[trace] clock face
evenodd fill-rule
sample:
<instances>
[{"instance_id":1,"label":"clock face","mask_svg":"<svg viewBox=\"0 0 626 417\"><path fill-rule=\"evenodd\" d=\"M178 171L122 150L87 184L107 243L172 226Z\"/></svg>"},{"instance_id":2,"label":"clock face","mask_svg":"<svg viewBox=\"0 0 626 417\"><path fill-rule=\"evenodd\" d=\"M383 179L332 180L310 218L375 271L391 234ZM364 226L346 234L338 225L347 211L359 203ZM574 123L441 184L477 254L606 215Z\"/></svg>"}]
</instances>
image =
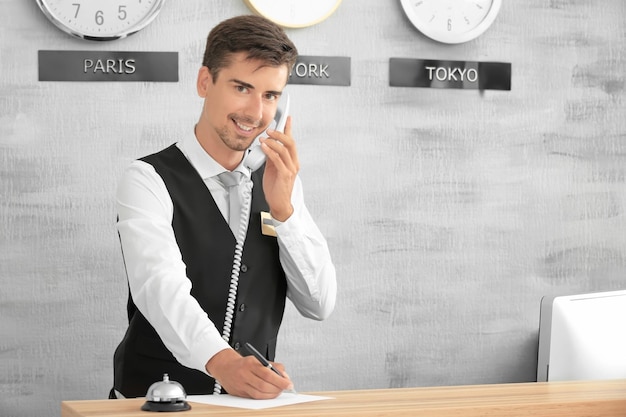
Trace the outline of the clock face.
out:
<instances>
[{"instance_id":1,"label":"clock face","mask_svg":"<svg viewBox=\"0 0 626 417\"><path fill-rule=\"evenodd\" d=\"M319 23L327 18L337 9L342 0L312 0L308 1L300 0L243 0L252 11L268 19L281 26L288 28L300 28L310 26Z\"/></svg>"},{"instance_id":2,"label":"clock face","mask_svg":"<svg viewBox=\"0 0 626 417\"><path fill-rule=\"evenodd\" d=\"M500 8L501 0L401 0L402 7L412 24L425 35L440 42L454 44L468 41L477 37L487 30L495 20Z\"/></svg>"},{"instance_id":3,"label":"clock face","mask_svg":"<svg viewBox=\"0 0 626 417\"><path fill-rule=\"evenodd\" d=\"M106 0L36 0L44 14L58 27L69 34L77 37L90 40L112 40L122 38L134 33L148 25L156 17L162 6L164 0L120 0L116 1Z\"/></svg>"}]
</instances>

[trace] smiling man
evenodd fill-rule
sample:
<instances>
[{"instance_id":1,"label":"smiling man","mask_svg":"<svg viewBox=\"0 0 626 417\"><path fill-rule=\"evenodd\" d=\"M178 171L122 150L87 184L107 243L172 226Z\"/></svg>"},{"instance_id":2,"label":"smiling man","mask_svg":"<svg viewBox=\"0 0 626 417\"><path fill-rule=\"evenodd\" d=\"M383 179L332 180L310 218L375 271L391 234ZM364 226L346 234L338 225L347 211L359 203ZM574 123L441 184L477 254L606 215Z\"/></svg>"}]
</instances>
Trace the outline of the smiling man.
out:
<instances>
[{"instance_id":1,"label":"smiling man","mask_svg":"<svg viewBox=\"0 0 626 417\"><path fill-rule=\"evenodd\" d=\"M268 130L297 54L296 48L280 27L259 16L239 16L220 23L209 33L202 65L197 76L197 92L204 102L197 125L189 127L178 141L166 149L133 162L123 175L117 191L118 229L129 286L128 312L129 326L114 355L114 385L110 398L144 396L151 384L162 379L165 372L171 380L181 383L189 395L223 392L250 398L273 398L293 385L282 364L273 362L278 374L264 366L242 346L249 342L269 360L274 361L277 337L287 297L304 317L322 321L332 313L336 296L336 275L326 242L304 204L297 152L289 117L284 132ZM252 173L243 163L249 147L258 135L268 162ZM231 184L225 176L238 178Z\"/></svg>"}]
</instances>

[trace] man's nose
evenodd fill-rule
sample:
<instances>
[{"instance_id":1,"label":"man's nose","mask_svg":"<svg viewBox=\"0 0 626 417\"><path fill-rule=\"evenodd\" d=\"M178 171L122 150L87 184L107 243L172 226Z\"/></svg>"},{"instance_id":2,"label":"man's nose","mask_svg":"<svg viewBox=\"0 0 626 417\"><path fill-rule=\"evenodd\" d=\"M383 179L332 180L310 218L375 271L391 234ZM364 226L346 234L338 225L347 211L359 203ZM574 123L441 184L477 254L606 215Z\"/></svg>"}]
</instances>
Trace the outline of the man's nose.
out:
<instances>
[{"instance_id":1,"label":"man's nose","mask_svg":"<svg viewBox=\"0 0 626 417\"><path fill-rule=\"evenodd\" d=\"M263 101L262 97L256 97L252 96L248 102L245 110L246 112L246 116L253 120L258 122L258 121L262 120L263 116Z\"/></svg>"}]
</instances>

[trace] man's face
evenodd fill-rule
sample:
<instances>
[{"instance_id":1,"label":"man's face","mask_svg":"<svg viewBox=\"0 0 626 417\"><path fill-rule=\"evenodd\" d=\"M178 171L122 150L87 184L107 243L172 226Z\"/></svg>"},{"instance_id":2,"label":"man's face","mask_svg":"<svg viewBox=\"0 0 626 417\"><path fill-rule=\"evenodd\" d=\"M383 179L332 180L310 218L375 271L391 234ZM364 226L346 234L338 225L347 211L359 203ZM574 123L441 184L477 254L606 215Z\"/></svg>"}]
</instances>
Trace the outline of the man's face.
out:
<instances>
[{"instance_id":1,"label":"man's face","mask_svg":"<svg viewBox=\"0 0 626 417\"><path fill-rule=\"evenodd\" d=\"M264 66L263 62L256 60L247 60L244 53L233 54L230 65L221 69L215 77L208 76L204 92L205 103L202 117L207 119L211 140L220 141L228 148L235 151L242 151L248 148L254 139L266 129L274 117L280 95L286 83L288 72L287 66L274 67Z\"/></svg>"}]
</instances>

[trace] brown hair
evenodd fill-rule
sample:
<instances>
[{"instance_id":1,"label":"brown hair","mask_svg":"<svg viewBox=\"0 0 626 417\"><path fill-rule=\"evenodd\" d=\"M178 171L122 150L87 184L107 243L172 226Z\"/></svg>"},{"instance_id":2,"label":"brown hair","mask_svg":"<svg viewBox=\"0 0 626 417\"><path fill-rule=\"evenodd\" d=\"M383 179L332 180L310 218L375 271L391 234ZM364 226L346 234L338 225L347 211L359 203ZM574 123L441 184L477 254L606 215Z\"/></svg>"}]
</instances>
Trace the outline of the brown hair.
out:
<instances>
[{"instance_id":1,"label":"brown hair","mask_svg":"<svg viewBox=\"0 0 626 417\"><path fill-rule=\"evenodd\" d=\"M247 52L247 59L258 59L273 67L287 65L289 72L295 63L298 53L294 44L287 36L283 29L267 19L256 15L244 15L225 20L213 28L208 36L202 64L207 67L212 75L214 83L220 70L230 64L231 55L240 52Z\"/></svg>"}]
</instances>

